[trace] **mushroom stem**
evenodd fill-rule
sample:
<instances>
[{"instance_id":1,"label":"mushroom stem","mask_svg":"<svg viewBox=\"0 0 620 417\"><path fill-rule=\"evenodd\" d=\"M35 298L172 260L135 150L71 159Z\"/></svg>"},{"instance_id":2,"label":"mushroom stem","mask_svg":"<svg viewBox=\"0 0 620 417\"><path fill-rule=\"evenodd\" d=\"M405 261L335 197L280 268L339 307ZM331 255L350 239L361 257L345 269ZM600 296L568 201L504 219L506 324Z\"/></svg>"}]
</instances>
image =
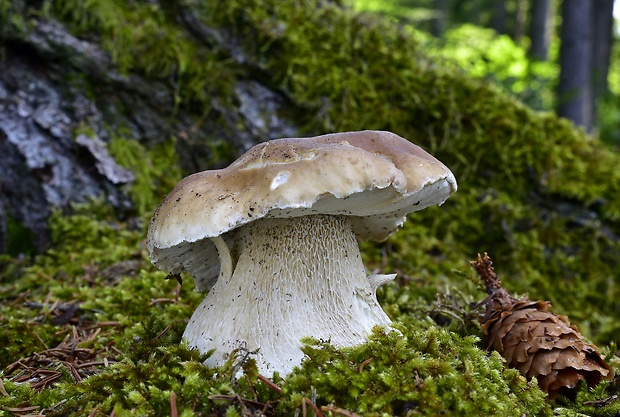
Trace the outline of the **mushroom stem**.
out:
<instances>
[{"instance_id":1,"label":"mushroom stem","mask_svg":"<svg viewBox=\"0 0 620 417\"><path fill-rule=\"evenodd\" d=\"M303 358L300 339L308 336L329 341L337 346L353 346L365 342L374 325L389 326L391 322L377 301L375 291L378 282L371 282L367 277L349 217L324 214L285 219L262 219L239 228L236 241L238 258L231 278L218 280L191 318L183 336L189 345L203 352L217 349L206 361L207 366L221 365L233 350L243 348L252 351L258 349L257 361L260 373L269 374L276 371L283 375L288 374Z\"/></svg>"}]
</instances>

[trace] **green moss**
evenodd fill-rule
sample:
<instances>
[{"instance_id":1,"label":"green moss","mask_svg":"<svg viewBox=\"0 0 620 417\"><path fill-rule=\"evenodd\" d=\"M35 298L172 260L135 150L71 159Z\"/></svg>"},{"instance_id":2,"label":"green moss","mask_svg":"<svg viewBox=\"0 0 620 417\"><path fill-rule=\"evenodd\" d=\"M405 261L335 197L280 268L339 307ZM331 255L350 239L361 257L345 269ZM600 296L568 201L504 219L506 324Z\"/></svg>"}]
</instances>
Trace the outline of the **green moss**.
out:
<instances>
[{"instance_id":1,"label":"green moss","mask_svg":"<svg viewBox=\"0 0 620 417\"><path fill-rule=\"evenodd\" d=\"M10 263L4 267L2 283L0 317L0 326L7 330L0 333L0 364L4 366L18 359L55 346L61 341L69 329L59 329L50 322L49 310L55 302L84 301L79 295L81 289L90 288L85 295L86 299L93 299L98 288L104 285L105 281L102 277L98 283L90 282L86 271L91 267L101 270L113 263L141 255L136 246L142 237L140 231L130 231L124 226L114 220L109 209L103 208L101 204L95 202L88 205L74 205L75 215L64 218L58 211L51 215L50 222L53 249L38 257L32 265L27 265L26 261Z\"/></svg>"},{"instance_id":2,"label":"green moss","mask_svg":"<svg viewBox=\"0 0 620 417\"><path fill-rule=\"evenodd\" d=\"M20 32L26 29L27 25L26 15L24 17L24 8L22 4L16 2L12 2L8 0L0 0L0 34L4 35L4 34L16 32ZM2 51L2 52L4 56L4 51Z\"/></svg>"},{"instance_id":3,"label":"green moss","mask_svg":"<svg viewBox=\"0 0 620 417\"><path fill-rule=\"evenodd\" d=\"M290 393L292 398L311 397L312 389L316 390L318 404L323 405L333 404L363 415L496 415L501 416L550 415L543 396L534 383L528 383L513 370L506 370L498 354L489 356L477 346L478 339L471 337L461 338L452 333L424 323L418 323L416 331L409 326L396 326L400 333L375 334L368 343L357 348L338 350L325 343L315 342L304 349L308 357L301 370L288 378L284 390L285 395Z\"/></svg>"},{"instance_id":4,"label":"green moss","mask_svg":"<svg viewBox=\"0 0 620 417\"><path fill-rule=\"evenodd\" d=\"M30 256L36 254L36 249L32 232L23 226L23 224L8 214L6 217L7 229L7 253L14 256L23 255Z\"/></svg>"},{"instance_id":5,"label":"green moss","mask_svg":"<svg viewBox=\"0 0 620 417\"><path fill-rule=\"evenodd\" d=\"M481 411L488 415L550 415L543 393L513 370L506 370L498 355L489 356L477 347L477 340L471 337L463 338L431 326L424 331L399 326L400 333L375 333L368 344L352 349L338 350L324 342L311 341L304 349L309 358L285 381L277 380L283 391L279 394L258 380L255 365L251 360L245 367L247 376L235 382L231 377L236 368L234 359L220 369L209 369L200 364L200 357L177 342L183 327L175 323L163 338L156 339L166 325L160 317L152 316L133 330L133 336L118 346L128 354L121 361L79 384L66 381L55 388L66 400L57 412L66 415L76 415L96 408L98 415L137 413L141 415L162 415L169 412L171 392L175 393L179 415L199 410L209 413L225 409L232 398L232 409L242 414L242 406L233 399L242 398L264 404L270 402L279 415L292 415L301 408L303 398L316 396L318 406L334 405L365 415L405 414L410 415L475 415ZM8 383L6 387L11 397L26 396L41 406L54 405L42 399L42 395ZM4 404L11 404L5 397Z\"/></svg>"},{"instance_id":6,"label":"green moss","mask_svg":"<svg viewBox=\"0 0 620 417\"><path fill-rule=\"evenodd\" d=\"M110 53L114 62L121 72L137 72L153 78L171 80L175 83L175 100L177 105L182 102L196 105L204 111L210 106L210 98L218 93L225 96L232 86L233 75L217 53L196 43L179 25L174 16L175 8L166 11L159 3L147 2L130 2L111 0L94 0L89 2L77 1L51 1L51 14L62 19L71 26L75 35L80 36L95 33L99 36L102 47Z\"/></svg>"},{"instance_id":7,"label":"green moss","mask_svg":"<svg viewBox=\"0 0 620 417\"><path fill-rule=\"evenodd\" d=\"M129 185L129 192L139 217L150 216L163 197L181 178L180 170L175 149L176 138L156 145L153 149L147 151L139 142L119 136L114 136L108 147L110 153L119 164L133 172L136 180Z\"/></svg>"},{"instance_id":8,"label":"green moss","mask_svg":"<svg viewBox=\"0 0 620 417\"><path fill-rule=\"evenodd\" d=\"M0 323L10 339L2 340L0 357L17 359L56 346L71 330L71 325L53 325L46 310L23 309L24 303L80 302L79 320L85 323L117 322L113 328L101 330L96 338L78 346L103 351L111 345L123 353L107 366L101 366L98 374L78 383L62 365L53 365L64 373L58 384L39 392L3 378L8 397L0 397L0 407L36 405L53 415L79 415L96 409L95 415L168 414L172 392L180 415L222 413L243 415L246 410L268 404L277 415L291 415L302 407L303 398L316 396L317 406L335 406L365 415L477 415L482 409L486 415L551 415L552 411L534 382L528 382L515 371L506 369L499 355L485 353L465 328L442 329L425 317L431 309L435 293L422 280L442 273L442 263L428 263L420 270L402 263L401 272L410 285L387 287L381 294L386 309L397 321L397 332L373 334L368 344L348 349L336 349L328 343L309 340L305 349L307 360L285 380L274 378L283 391L279 394L259 380L254 363L250 361L245 365L246 377L236 381L232 378L241 354L217 370L200 365L204 357L178 343L186 321L202 298L188 282L182 286L175 302L177 282L150 267L140 243L143 231L130 229L114 220L107 209L95 203L76 207L74 215L66 218L55 212L51 222L55 250L39 256L32 266L15 265L5 270L11 289L2 292ZM410 221L403 233L425 244L413 245L406 239L391 242L394 250L410 252L425 251L442 244L437 239L423 239L426 229ZM110 275L104 269L126 259L141 260L141 269L130 274ZM611 386L603 384L595 391L582 390L579 395L587 402L604 397ZM467 279L463 289L469 292L468 301L477 294ZM610 415L610 406L598 409L594 415ZM365 249L367 259L372 262L376 248ZM453 283L444 275L444 284ZM168 301L152 302L167 296ZM570 402L567 410L576 409ZM239 402L238 398L254 402Z\"/></svg>"},{"instance_id":9,"label":"green moss","mask_svg":"<svg viewBox=\"0 0 620 417\"><path fill-rule=\"evenodd\" d=\"M76 138L80 135L84 135L91 139L95 137L96 137L96 132L93 126L89 125L85 123L80 123L79 125L74 128L72 134L74 138Z\"/></svg>"}]
</instances>

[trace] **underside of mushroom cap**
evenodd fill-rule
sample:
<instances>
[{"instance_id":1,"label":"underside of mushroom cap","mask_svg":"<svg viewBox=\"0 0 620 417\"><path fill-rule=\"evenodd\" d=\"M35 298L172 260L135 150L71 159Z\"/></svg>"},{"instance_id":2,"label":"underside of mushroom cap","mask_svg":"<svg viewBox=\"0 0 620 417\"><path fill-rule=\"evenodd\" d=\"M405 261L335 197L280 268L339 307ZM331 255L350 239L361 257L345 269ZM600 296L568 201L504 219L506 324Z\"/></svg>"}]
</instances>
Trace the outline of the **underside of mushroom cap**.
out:
<instances>
[{"instance_id":1,"label":"underside of mushroom cap","mask_svg":"<svg viewBox=\"0 0 620 417\"><path fill-rule=\"evenodd\" d=\"M390 132L378 131L363 131L330 134L311 138L277 139L253 147L227 168L197 173L184 178L170 193L156 210L149 227L147 244L153 263L160 268L176 273L187 271L194 275L196 285L199 290L208 290L219 274L220 267L216 248L210 238L221 236L230 248L233 244L234 235L232 231L240 226L265 217L277 218L296 217L313 214L349 215L356 234L361 239L383 240L404 222L406 214L433 205L442 204L457 187L453 174L446 166L416 145Z\"/></svg>"}]
</instances>

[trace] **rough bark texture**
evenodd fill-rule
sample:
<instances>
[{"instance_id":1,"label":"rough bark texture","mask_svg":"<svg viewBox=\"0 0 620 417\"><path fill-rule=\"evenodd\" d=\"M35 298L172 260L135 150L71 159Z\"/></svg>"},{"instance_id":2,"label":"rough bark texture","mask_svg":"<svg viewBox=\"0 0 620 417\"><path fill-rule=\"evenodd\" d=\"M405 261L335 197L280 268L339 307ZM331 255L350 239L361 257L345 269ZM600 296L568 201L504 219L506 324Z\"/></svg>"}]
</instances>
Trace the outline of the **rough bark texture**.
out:
<instances>
[{"instance_id":1,"label":"rough bark texture","mask_svg":"<svg viewBox=\"0 0 620 417\"><path fill-rule=\"evenodd\" d=\"M572 0L564 0L562 4L562 20L560 58L560 65L561 69L558 90L558 97L559 103L558 114L589 130L593 124L591 119L592 111L591 67L592 5L592 1Z\"/></svg>"},{"instance_id":2,"label":"rough bark texture","mask_svg":"<svg viewBox=\"0 0 620 417\"><path fill-rule=\"evenodd\" d=\"M8 59L0 63L0 147L3 157L0 166L0 179L3 191L0 203L4 208L4 215L0 222L5 229L8 215L24 225L36 236L36 247L41 250L48 242L46 221L53 207L66 207L71 201L83 201L90 196L105 195L110 204L126 210L130 204L128 198L122 194L117 186L132 180L132 175L116 165L113 160L107 159L108 168L98 169L94 167L96 158L92 151L73 140L72 131L83 119L102 119L101 112L82 94L61 79L61 71L50 66L35 52L22 45L16 45L15 50L19 48L24 52L18 53L9 48ZM94 152L106 153L104 148ZM5 240L0 246L7 245Z\"/></svg>"},{"instance_id":3,"label":"rough bark texture","mask_svg":"<svg viewBox=\"0 0 620 417\"><path fill-rule=\"evenodd\" d=\"M0 35L0 45L4 51L4 58L0 62L0 185L0 253L8 250L10 224L19 224L30 232L37 250L43 250L49 243L47 219L54 208L66 209L73 202L82 202L94 197L102 197L122 213L131 213L132 203L122 186L135 180L133 174L117 164L105 146L122 127L123 136L149 147L175 136L183 138L177 142L177 151L184 170L189 172L205 169L210 156L207 144L210 139L226 140L241 152L259 142L275 137L294 136L297 130L290 117L282 115L292 107L283 94L264 85L258 72L252 77L236 81L231 101L238 104L233 108L213 98L211 113L197 115L188 110L176 110L174 104L174 85L169 82L143 78L139 75L119 73L109 56L95 43L76 38L57 22L35 18L28 27L20 31L3 31ZM178 18L184 20L189 32L210 48L219 48L241 65L248 65L232 37L206 27L193 18L189 11L179 11ZM93 131L87 136L79 133L82 125Z\"/></svg>"}]
</instances>

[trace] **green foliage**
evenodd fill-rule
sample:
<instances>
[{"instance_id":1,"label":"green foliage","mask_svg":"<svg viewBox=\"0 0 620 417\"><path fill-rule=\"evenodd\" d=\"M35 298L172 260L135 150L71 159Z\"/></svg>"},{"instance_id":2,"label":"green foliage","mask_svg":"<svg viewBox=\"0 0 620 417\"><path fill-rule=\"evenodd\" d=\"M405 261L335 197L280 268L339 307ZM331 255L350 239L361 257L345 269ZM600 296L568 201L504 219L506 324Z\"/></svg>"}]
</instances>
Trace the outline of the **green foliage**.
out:
<instances>
[{"instance_id":1,"label":"green foliage","mask_svg":"<svg viewBox=\"0 0 620 417\"><path fill-rule=\"evenodd\" d=\"M447 65L451 62L471 75L478 78L486 78L497 84L504 91L536 109L541 110L552 110L554 103L553 89L559 73L559 67L551 62L532 62L527 56L525 48L516 44L508 35L499 35L491 29L486 29L469 24L465 24L454 28L449 29L441 40L427 38L426 48L435 56L444 58Z\"/></svg>"},{"instance_id":2,"label":"green foliage","mask_svg":"<svg viewBox=\"0 0 620 417\"><path fill-rule=\"evenodd\" d=\"M611 52L609 73L608 78L608 85L609 89L608 93L601 98L598 103L599 127L600 131L599 136L608 144L616 147L617 150L620 145L620 132L618 128L620 125L620 40L617 33L616 33Z\"/></svg>"},{"instance_id":3,"label":"green foliage","mask_svg":"<svg viewBox=\"0 0 620 417\"><path fill-rule=\"evenodd\" d=\"M432 0L393 0L389 2L378 0L356 0L347 2L354 10L362 12L369 12L380 13L400 22L410 24L416 27L427 27L429 21L437 17L439 12L434 9Z\"/></svg>"},{"instance_id":4,"label":"green foliage","mask_svg":"<svg viewBox=\"0 0 620 417\"><path fill-rule=\"evenodd\" d=\"M35 352L44 350L48 348L47 343L57 344L61 341L54 333L58 330L52 326L37 322L37 318L32 312L17 308L3 307L0 319L0 325L2 329L0 333L0 342L2 347L0 349L0 366L4 367L25 355L29 355Z\"/></svg>"},{"instance_id":5,"label":"green foliage","mask_svg":"<svg viewBox=\"0 0 620 417\"><path fill-rule=\"evenodd\" d=\"M489 356L478 347L476 337L461 338L452 333L427 325L416 331L403 326L388 334L376 332L367 344L354 348L339 350L325 342L311 341L304 349L308 359L284 381L276 379L282 387L282 394L276 393L257 379L255 364L250 360L244 366L246 376L238 380L233 379L239 355L217 370L200 365L203 358L178 343L183 326L176 322L162 338L161 333L166 327L162 318L151 316L132 330L132 337L119 344L119 348L127 353L121 361L106 368L99 374L76 384L67 379L54 389L39 393L9 382L4 384L10 396L0 399L0 405L11 406L17 397L26 398L42 407L56 408L55 413L66 415L80 415L85 411L96 410L97 415L109 415L113 409L116 414L162 415L170 413L170 395L175 394L179 415L207 415L225 408L232 399L232 409L241 415L243 408L234 398L254 399L263 403L271 402L278 415L292 415L300 409L304 397L311 398L315 392L318 406L331 404L365 415L405 414L410 415L438 415L447 413L457 416L475 415L480 409L487 415L509 416L534 415L550 415L543 393L513 370L507 370L497 353ZM66 399L59 405L53 402L60 398Z\"/></svg>"},{"instance_id":6,"label":"green foliage","mask_svg":"<svg viewBox=\"0 0 620 417\"><path fill-rule=\"evenodd\" d=\"M601 139L611 146L615 146L617 150L620 143L620 131L617 126L620 126L620 93L616 93L614 94L608 94L599 101L598 108L600 123L600 134Z\"/></svg>"},{"instance_id":7,"label":"green foliage","mask_svg":"<svg viewBox=\"0 0 620 417\"><path fill-rule=\"evenodd\" d=\"M118 221L111 210L101 200L94 200L85 204L73 204L71 215L66 215L59 211L53 212L49 220L49 224L52 241L52 248L43 255L38 257L34 267L39 266L40 272L46 269L65 274L73 278L83 272L83 266L92 260L104 260L108 263L132 258L138 254L136 245L141 238L141 230L132 229L129 226Z\"/></svg>"}]
</instances>

